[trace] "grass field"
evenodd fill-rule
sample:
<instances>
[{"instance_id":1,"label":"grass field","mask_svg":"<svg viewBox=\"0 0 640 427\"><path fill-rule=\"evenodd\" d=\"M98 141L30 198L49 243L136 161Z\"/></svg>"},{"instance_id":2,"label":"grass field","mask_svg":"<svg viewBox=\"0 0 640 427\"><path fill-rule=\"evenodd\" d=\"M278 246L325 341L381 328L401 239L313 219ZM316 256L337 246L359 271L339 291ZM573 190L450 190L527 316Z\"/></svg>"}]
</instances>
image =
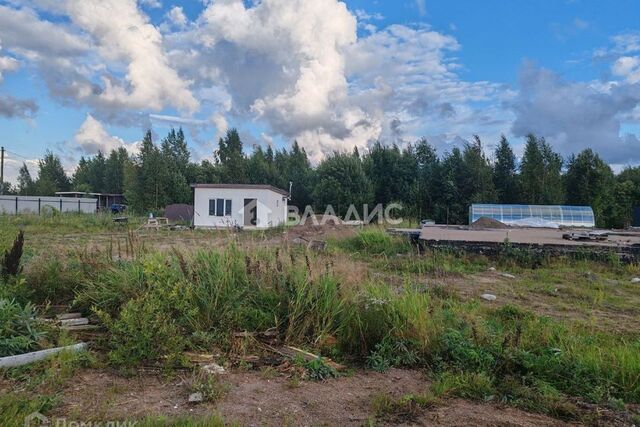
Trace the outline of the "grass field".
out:
<instances>
[{"instance_id":1,"label":"grass field","mask_svg":"<svg viewBox=\"0 0 640 427\"><path fill-rule=\"evenodd\" d=\"M111 375L113 402L118 401L131 384L125 379L159 373L166 379L187 375L181 386L202 391L212 411L223 410L219 417L161 410L149 404L137 419L151 425L223 425L224 421L246 423L248 415L230 410L225 395L240 386L226 385L201 377L188 354L208 354L237 375L250 375L258 383L285 377L287 386L303 388L317 380L340 384L356 373L372 380L396 369L418 372L426 379L414 391L367 395L367 424L415 421L462 398L499 412L506 406L551 417L549 422L568 420L590 424L631 424L638 421L640 398L640 285L631 283L631 278L640 276L640 266L609 260L598 262L553 258L532 266L521 256L505 254L497 259L444 251L419 252L408 241L385 234L380 228L334 230L330 235L319 229L317 239L329 239L325 251L311 251L291 238L296 229L236 233L196 230L140 230L141 221L133 221L126 229L113 224L108 216L0 217L0 249L8 249L19 229L24 229L26 241L21 274L4 277L0 286L1 351L8 354L75 342L76 336L30 320L31 307L44 317L57 305L84 313L104 329L93 339L90 352L60 356L38 364L0 372L0 412L5 425L20 425L24 416L36 410L57 415L74 415L67 391L81 376ZM282 367L264 367L254 357L261 354L254 338L237 338L240 331L248 337L270 330L275 341L318 354L347 366L346 372L336 372L325 360L290 360L285 374ZM113 405L104 405L104 416L114 415ZM494 302L479 297L488 293L497 296ZM114 413L129 418L131 413Z\"/></svg>"}]
</instances>

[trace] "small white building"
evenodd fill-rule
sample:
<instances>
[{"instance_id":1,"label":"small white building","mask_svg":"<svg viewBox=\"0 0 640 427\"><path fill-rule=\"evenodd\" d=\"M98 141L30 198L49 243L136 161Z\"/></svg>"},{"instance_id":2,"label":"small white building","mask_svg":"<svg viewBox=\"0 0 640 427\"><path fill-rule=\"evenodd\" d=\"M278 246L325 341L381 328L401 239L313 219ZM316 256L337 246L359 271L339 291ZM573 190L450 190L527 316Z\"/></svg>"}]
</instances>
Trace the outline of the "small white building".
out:
<instances>
[{"instance_id":1,"label":"small white building","mask_svg":"<svg viewBox=\"0 0 640 427\"><path fill-rule=\"evenodd\" d=\"M254 228L263 229L286 224L288 209L287 204L289 196L288 192L269 185L229 184L192 184L191 186L194 190L194 209L193 226L198 227L220 228L231 227Z\"/></svg>"}]
</instances>

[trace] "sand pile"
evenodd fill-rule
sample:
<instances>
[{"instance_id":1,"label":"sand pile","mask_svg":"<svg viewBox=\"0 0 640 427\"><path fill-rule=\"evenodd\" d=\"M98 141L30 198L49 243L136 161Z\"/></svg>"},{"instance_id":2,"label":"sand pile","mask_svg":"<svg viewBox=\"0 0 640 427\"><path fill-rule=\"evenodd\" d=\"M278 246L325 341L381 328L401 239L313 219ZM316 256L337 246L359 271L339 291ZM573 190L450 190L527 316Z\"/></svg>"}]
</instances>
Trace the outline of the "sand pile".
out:
<instances>
[{"instance_id":1,"label":"sand pile","mask_svg":"<svg viewBox=\"0 0 640 427\"><path fill-rule=\"evenodd\" d=\"M504 229L509 228L509 226L499 221L492 218L486 217L481 217L472 224L471 223L471 227L477 229Z\"/></svg>"}]
</instances>

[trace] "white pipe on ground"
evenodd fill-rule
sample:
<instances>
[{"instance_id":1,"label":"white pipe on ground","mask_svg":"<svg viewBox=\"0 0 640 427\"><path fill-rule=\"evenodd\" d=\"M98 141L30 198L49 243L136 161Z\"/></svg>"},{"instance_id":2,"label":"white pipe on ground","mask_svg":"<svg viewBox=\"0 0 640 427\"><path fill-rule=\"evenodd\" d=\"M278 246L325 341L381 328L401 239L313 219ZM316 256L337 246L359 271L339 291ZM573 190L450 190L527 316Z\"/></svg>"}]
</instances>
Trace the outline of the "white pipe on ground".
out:
<instances>
[{"instance_id":1,"label":"white pipe on ground","mask_svg":"<svg viewBox=\"0 0 640 427\"><path fill-rule=\"evenodd\" d=\"M77 352L86 349L87 345L86 343L82 342L73 345L43 350L19 355L4 357L0 358L0 368L10 368L24 365L45 359L60 352L65 351Z\"/></svg>"}]
</instances>

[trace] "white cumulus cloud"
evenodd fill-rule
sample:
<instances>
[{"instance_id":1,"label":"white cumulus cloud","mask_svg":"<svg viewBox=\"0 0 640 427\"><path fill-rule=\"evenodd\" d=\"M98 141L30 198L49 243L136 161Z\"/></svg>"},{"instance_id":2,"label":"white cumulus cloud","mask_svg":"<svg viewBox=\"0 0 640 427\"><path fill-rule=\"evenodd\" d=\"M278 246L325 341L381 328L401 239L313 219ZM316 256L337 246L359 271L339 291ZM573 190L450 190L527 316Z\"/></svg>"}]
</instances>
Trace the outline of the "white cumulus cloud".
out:
<instances>
[{"instance_id":1,"label":"white cumulus cloud","mask_svg":"<svg viewBox=\"0 0 640 427\"><path fill-rule=\"evenodd\" d=\"M626 79L630 83L640 83L640 56L631 57L629 56L624 56L617 59L612 66L612 70L615 75Z\"/></svg>"},{"instance_id":2,"label":"white cumulus cloud","mask_svg":"<svg viewBox=\"0 0 640 427\"><path fill-rule=\"evenodd\" d=\"M187 24L188 20L186 16L182 7L178 6L174 6L167 12L166 16L171 23L175 26L179 28L183 27Z\"/></svg>"},{"instance_id":3,"label":"white cumulus cloud","mask_svg":"<svg viewBox=\"0 0 640 427\"><path fill-rule=\"evenodd\" d=\"M99 55L111 63L126 63L125 83L111 76L103 76L103 86L98 96L99 101L110 106L143 109L160 110L169 104L183 110L192 112L198 109L198 102L188 89L188 83L180 78L177 73L169 64L162 47L162 36L155 26L149 23L147 17L138 8L134 0L85 0L81 1L68 1L66 9L71 19L94 38Z\"/></svg>"},{"instance_id":4,"label":"white cumulus cloud","mask_svg":"<svg viewBox=\"0 0 640 427\"><path fill-rule=\"evenodd\" d=\"M19 68L19 62L14 58L7 56L0 56L0 84L3 80L3 73L14 71Z\"/></svg>"},{"instance_id":5,"label":"white cumulus cloud","mask_svg":"<svg viewBox=\"0 0 640 427\"><path fill-rule=\"evenodd\" d=\"M95 119L92 115L88 114L85 120L76 133L74 139L76 146L83 153L89 155L94 155L100 152L107 154L114 150L124 147L131 154L137 153L139 149L139 143L127 143L121 138L110 135L99 121Z\"/></svg>"}]
</instances>

